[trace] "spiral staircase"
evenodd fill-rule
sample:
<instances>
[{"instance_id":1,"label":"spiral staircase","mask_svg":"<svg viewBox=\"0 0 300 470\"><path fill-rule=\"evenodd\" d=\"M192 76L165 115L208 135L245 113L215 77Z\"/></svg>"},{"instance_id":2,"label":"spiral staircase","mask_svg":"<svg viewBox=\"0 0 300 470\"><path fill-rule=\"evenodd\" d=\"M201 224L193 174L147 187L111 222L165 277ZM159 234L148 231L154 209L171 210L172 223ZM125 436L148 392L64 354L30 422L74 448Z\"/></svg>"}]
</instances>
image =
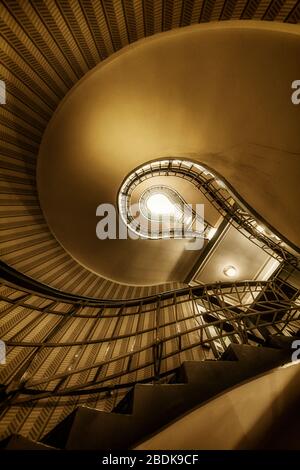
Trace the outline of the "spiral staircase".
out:
<instances>
[{"instance_id":1,"label":"spiral staircase","mask_svg":"<svg viewBox=\"0 0 300 470\"><path fill-rule=\"evenodd\" d=\"M263 220L258 209L254 211L229 184L233 204L204 172L183 171L181 164L169 163L176 175L191 180L211 202L226 222L280 263L268 280L245 280L203 284L178 280L152 285L122 284L87 269L66 251L49 228L40 205L36 177L37 156L47 124L65 95L89 70L129 44L157 33L194 24L220 20L260 20L297 25L300 20L300 4L296 1L249 1L221 2L193 0L168 2L154 1L45 1L25 2L5 0L1 5L1 77L6 83L6 104L0 106L1 170L0 216L1 230L0 338L6 345L6 363L0 366L0 436L2 449L100 449L131 448L182 415L232 388L291 360L291 343L300 336L299 309L299 248L289 238L266 223L270 231L258 232L255 220ZM166 170L161 165L158 170L162 176Z\"/></svg>"}]
</instances>

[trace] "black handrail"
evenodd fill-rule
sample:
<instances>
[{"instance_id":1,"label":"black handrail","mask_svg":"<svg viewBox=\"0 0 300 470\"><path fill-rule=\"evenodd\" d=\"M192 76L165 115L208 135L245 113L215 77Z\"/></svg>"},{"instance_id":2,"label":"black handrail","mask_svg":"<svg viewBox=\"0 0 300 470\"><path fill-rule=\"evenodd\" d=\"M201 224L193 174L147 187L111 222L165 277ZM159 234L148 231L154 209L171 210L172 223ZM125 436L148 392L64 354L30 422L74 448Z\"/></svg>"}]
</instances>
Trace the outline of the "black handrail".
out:
<instances>
[{"instance_id":1,"label":"black handrail","mask_svg":"<svg viewBox=\"0 0 300 470\"><path fill-rule=\"evenodd\" d=\"M49 299L58 300L67 303L87 307L114 307L129 306L137 306L142 302L145 304L156 302L159 297L163 300L170 299L176 294L178 296L188 295L191 290L197 295L197 293L201 294L206 287L207 290L207 285L188 286L142 297L126 299L96 299L91 297L81 296L64 292L35 280L28 276L19 272L2 261L0 261L0 276L6 283L10 283L13 287L31 293L40 295ZM250 286L255 286L258 282L262 285L266 285L267 281L250 281L237 281L235 285L240 286L245 285L245 282ZM218 287L222 288L229 287L233 284L229 282L217 282L210 285L212 289Z\"/></svg>"},{"instance_id":2,"label":"black handrail","mask_svg":"<svg viewBox=\"0 0 300 470\"><path fill-rule=\"evenodd\" d=\"M156 338L148 344L126 352L115 357L111 356L101 361L39 379L32 377L18 383L18 377L24 374L23 366L16 373L15 377L10 381L11 385L17 381L16 386L10 386L7 392L7 401L13 400L14 404L19 404L52 396L60 396L74 394L80 394L85 390L92 394L100 390L97 386L149 366L154 366L154 376L157 381L161 376L160 368L162 361L183 351L207 344L214 344L214 341L237 336L243 344L248 335L254 333L253 339L255 340L255 331L260 328L291 323L295 321L295 314L299 312L300 306L291 299L286 299L274 281L272 280L264 282L256 281L232 283L220 283L192 288L188 288L189 296L184 288L184 302L192 302L193 308L196 301L203 301L210 305L209 314L213 317L207 322L204 318L208 312L193 312L192 318L198 318L203 319L195 326L181 331L179 327L175 333L168 336L160 337L159 328L165 325L159 323L159 317L151 330L156 330ZM100 377L98 373L93 379L76 385L56 388L50 391L40 389L41 385L59 380L59 384L63 384L64 380L76 374L96 369L101 371L103 367L120 360L128 361L128 366L117 373ZM38 343L7 342L10 347L33 347L35 351L31 352L26 364L26 371L30 365L31 355L42 348L55 347L61 347L61 344L52 344L50 338ZM240 301L234 306L224 303L224 295L228 294L228 288L230 293L241 294L252 294L252 298L246 302ZM152 360L132 367L131 360L135 355L152 348ZM182 347L181 337L192 333L199 333L199 340ZM168 353L163 354L163 344L178 338L178 347ZM206 332L207 327L216 327L215 334L211 334L205 338L201 332ZM74 318L77 307L73 306L72 310L65 314L66 319ZM111 342L120 338L112 336L104 339L104 342ZM102 342L102 339L94 341L85 340L84 345ZM161 305L161 296L155 312L158 318ZM30 397L17 399L17 395L24 393ZM177 302L177 297L173 293L172 300L174 306ZM177 318L173 324L178 324ZM228 329L229 324L234 328ZM141 330L134 333L140 334ZM50 331L51 337L54 331ZM65 346L71 346L67 342ZM39 387L37 390L31 387Z\"/></svg>"}]
</instances>

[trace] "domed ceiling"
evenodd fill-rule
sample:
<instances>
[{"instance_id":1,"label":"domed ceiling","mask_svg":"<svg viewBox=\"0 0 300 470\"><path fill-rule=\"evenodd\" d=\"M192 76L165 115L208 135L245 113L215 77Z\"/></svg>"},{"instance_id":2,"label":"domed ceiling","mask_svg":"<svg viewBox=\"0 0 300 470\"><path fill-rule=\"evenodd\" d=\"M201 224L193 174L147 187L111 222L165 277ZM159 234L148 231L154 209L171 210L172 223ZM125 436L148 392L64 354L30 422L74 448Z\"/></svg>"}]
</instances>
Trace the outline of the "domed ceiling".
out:
<instances>
[{"instance_id":1,"label":"domed ceiling","mask_svg":"<svg viewBox=\"0 0 300 470\"><path fill-rule=\"evenodd\" d=\"M298 199L296 176L299 147L296 130L299 119L299 107L290 105L290 83L300 74L297 66L300 7L297 1L249 1L221 2L193 0L167 2L146 0L112 1L87 0L59 2L52 0L28 2L6 0L1 3L1 76L6 86L6 104L0 106L1 144L1 260L21 272L44 283L69 292L96 297L122 298L149 294L180 286L187 272L184 263L173 261L173 270L169 256L163 272L149 272L148 285L158 275L154 286L120 285L119 281L135 285L135 279L123 279L120 273L128 257L129 246L115 248L120 255L115 266L109 265L108 258L111 248L101 252L96 238L88 250L90 227L94 237L96 220L94 202L113 201L123 178L135 165L167 154L171 156L181 155L209 163L228 179L257 211L294 243L298 243L298 215L291 202ZM91 98L93 90L103 107L103 113L92 102L86 123L82 123L83 111L88 109L88 102L83 103L75 126L76 116L69 116L64 125L73 132L79 128L79 135L66 136L65 160L53 156L48 187L37 193L35 172L40 143L50 119L64 96L68 94L54 116L49 130L84 89ZM71 199L63 192L82 190L83 180L77 188L79 167L83 162L74 146L76 139L81 140L81 149L86 151L86 166L83 173L91 190L91 199L83 198L70 222ZM246 21L222 23L221 30L211 24L165 32L187 25L227 19L238 20L269 20L262 24ZM113 178L110 192L105 179L111 168L128 159L128 163L109 176ZM64 189L60 181L51 178L56 165L67 178ZM79 248L69 235L69 222L73 232L74 224L83 242ZM54 220L49 196L49 192L61 209L57 214L60 220ZM97 79L105 86L105 94L95 86L88 90L86 84ZM106 79L115 69L118 74L122 63L126 68L109 83ZM57 131L52 145L59 148L61 135ZM236 100L241 102L242 115L234 112ZM165 117L171 117L164 130L158 128ZM259 85L260 75L253 70L264 72L266 79ZM214 88L207 78L214 79L220 74ZM234 127L242 130L238 139L233 132ZM81 222L82 210L84 206L89 208ZM240 41L231 48L234 35ZM152 39L134 42L152 34ZM185 119L187 125L176 135ZM43 158L46 167L49 162L49 155ZM100 118L101 128L92 120ZM42 180L42 164L37 178ZM131 256L136 270L138 261ZM253 51L250 46L250 34L253 39ZM70 175L71 153L74 159ZM188 70L198 75L188 77ZM114 136L121 141L112 144ZM145 271L143 259L139 268ZM201 42L204 37L209 49ZM147 108L142 114L142 102ZM132 99L132 110L127 104ZM39 162L44 151L41 147ZM149 99L143 95L149 91Z\"/></svg>"},{"instance_id":2,"label":"domed ceiling","mask_svg":"<svg viewBox=\"0 0 300 470\"><path fill-rule=\"evenodd\" d=\"M243 25L227 23L215 25L198 25L155 36L128 47L93 69L67 95L53 116L42 141L38 161L38 185L40 201L49 226L61 244L78 261L96 273L114 281L142 285L170 281L183 281L199 255L196 251L184 250L184 240L99 240L96 236L96 208L101 203L115 204L118 191L125 176L137 166L156 158L189 156L214 168L229 181L242 197L273 226L297 244L299 240L299 210L293 203L300 194L297 187L300 148L299 127L300 110L291 103L291 83L300 70L295 58L300 51L300 36L293 26L280 28L261 23ZM172 184L176 190L176 177Z\"/></svg>"}]
</instances>

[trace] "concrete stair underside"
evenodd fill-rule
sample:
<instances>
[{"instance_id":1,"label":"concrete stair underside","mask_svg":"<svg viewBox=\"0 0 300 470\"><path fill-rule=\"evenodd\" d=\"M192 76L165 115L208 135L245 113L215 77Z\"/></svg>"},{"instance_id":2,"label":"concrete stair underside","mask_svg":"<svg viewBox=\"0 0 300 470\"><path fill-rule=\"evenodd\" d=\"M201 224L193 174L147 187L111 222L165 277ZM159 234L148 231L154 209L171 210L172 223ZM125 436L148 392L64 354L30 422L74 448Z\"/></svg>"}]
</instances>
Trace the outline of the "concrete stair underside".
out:
<instances>
[{"instance_id":1,"label":"concrete stair underside","mask_svg":"<svg viewBox=\"0 0 300 470\"><path fill-rule=\"evenodd\" d=\"M127 398L117 406L117 412L105 412L82 406L75 410L38 443L26 439L21 436L13 435L7 441L5 449L47 449L52 448L74 450L92 450L125 449L131 448L137 443L188 411L225 391L266 371L290 361L290 350L231 344L220 361L190 361L183 363L179 370L178 377L178 383L160 384L137 384Z\"/></svg>"}]
</instances>

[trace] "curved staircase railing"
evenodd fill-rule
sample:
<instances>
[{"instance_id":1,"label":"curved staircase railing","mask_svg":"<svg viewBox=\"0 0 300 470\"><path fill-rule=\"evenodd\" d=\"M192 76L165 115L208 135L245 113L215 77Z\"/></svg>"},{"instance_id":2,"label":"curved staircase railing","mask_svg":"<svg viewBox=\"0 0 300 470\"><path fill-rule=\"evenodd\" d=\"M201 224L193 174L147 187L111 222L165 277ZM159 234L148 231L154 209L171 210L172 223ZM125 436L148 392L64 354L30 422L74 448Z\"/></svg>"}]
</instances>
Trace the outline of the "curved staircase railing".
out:
<instances>
[{"instance_id":1,"label":"curved staircase railing","mask_svg":"<svg viewBox=\"0 0 300 470\"><path fill-rule=\"evenodd\" d=\"M266 281L244 281L189 287L172 292L124 302L111 302L82 299L75 300L56 298L53 290L51 298L44 293L30 291L23 288L12 288L12 284L2 280L1 300L5 305L0 315L3 320L15 306L28 312L35 312L31 323L15 333L15 325L8 326L3 337L7 346L8 356L17 350L22 352L24 361L11 368L4 381L6 403L22 404L50 397L94 394L112 388L129 387L140 380L130 380L131 375L143 369L150 369L146 381L154 381L175 372L176 367L167 367L167 360L176 358L185 351L197 348L202 351L205 359L205 351L210 351L210 358L218 358L230 343L263 345L271 334L297 334L299 327L299 290L278 277ZM73 362L62 371L50 374L41 374L40 370L46 355L56 350L60 352L62 358L74 351ZM89 325L88 332L82 337L64 340L59 338L60 332L71 330L80 320ZM36 329L46 316L55 319L51 328L39 340L27 339L29 333ZM102 345L106 348L104 356L89 363L80 364L80 359L84 356L86 348ZM115 325L108 335L101 336L93 335L99 326L108 320ZM122 325L137 318L141 325L122 333ZM120 341L128 343L128 347L116 354L116 348ZM143 317L151 318L152 322L146 326L140 322ZM109 373L109 367L117 364L119 369ZM75 377L77 383L71 383ZM143 337L144 341L137 340Z\"/></svg>"}]
</instances>

